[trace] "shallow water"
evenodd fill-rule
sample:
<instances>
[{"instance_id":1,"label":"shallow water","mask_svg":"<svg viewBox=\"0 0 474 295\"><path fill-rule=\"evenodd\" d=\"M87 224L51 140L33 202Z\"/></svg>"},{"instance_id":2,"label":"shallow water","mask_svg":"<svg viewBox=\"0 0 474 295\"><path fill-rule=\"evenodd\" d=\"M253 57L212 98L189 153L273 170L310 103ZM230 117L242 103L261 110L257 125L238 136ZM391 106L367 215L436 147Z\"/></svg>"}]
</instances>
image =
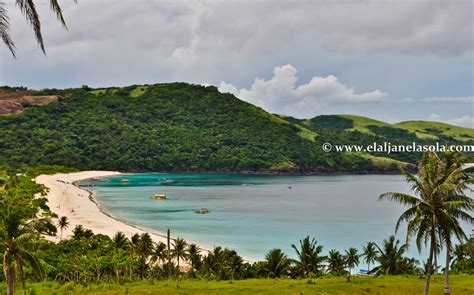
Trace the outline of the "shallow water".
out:
<instances>
[{"instance_id":1,"label":"shallow water","mask_svg":"<svg viewBox=\"0 0 474 295\"><path fill-rule=\"evenodd\" d=\"M294 252L290 245L307 235L315 237L325 253L334 248L343 251L352 245L360 250L368 240L380 243L394 232L395 222L404 208L388 201L377 201L379 194L390 191L409 192L402 176L394 175L322 176L274 176L175 174L134 174L109 177L102 181L84 181L83 183L94 184L98 200L104 210L119 218L140 226L163 232L170 228L173 236L180 236L191 241L211 246L216 245L235 249L243 256L250 259L262 259L267 251L272 248L280 248L294 258ZM166 194L169 199L162 201L151 199L154 194ZM422 259L415 248L411 246L408 255ZM210 210L210 214L196 214L195 209L206 208ZM404 242L404 230L397 235ZM128 183L120 182L127 178Z\"/></svg>"}]
</instances>

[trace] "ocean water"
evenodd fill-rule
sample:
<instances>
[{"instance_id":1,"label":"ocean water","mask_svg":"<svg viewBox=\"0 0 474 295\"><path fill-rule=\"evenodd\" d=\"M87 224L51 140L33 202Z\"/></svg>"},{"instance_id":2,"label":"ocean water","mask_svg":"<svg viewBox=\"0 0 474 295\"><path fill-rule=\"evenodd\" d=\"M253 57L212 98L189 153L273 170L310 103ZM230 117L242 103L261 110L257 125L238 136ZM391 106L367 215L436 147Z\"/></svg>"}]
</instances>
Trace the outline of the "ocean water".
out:
<instances>
[{"instance_id":1,"label":"ocean water","mask_svg":"<svg viewBox=\"0 0 474 295\"><path fill-rule=\"evenodd\" d=\"M96 198L104 210L116 217L138 226L164 233L169 228L173 236L179 236L189 241L200 243L211 247L215 245L232 248L249 260L263 259L266 252L273 248L280 248L291 257L296 256L290 244L295 244L307 235L315 238L322 245L325 255L331 248L342 251L353 246L360 250L369 240L380 244L393 233L398 216L405 209L400 205L385 201L378 201L378 196L382 193L391 191L402 192L410 192L402 176L396 175L318 176L269 176L235 175L171 174L131 174L105 178L101 181L86 180L82 183L95 185ZM410 246L408 256L425 259L426 253L419 254L414 246ZM167 200L153 200L154 194L167 194ZM201 208L210 209L210 214L198 214L194 212ZM405 233L402 229L396 236L404 242Z\"/></svg>"}]
</instances>

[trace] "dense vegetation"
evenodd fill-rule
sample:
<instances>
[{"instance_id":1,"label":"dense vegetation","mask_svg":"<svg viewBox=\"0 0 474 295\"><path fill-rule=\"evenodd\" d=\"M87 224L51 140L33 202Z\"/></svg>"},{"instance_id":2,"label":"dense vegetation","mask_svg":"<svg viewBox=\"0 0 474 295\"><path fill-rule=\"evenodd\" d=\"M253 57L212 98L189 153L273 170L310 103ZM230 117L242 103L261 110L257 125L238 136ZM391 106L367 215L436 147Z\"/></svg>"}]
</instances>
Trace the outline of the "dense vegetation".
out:
<instances>
[{"instance_id":1,"label":"dense vegetation","mask_svg":"<svg viewBox=\"0 0 474 295\"><path fill-rule=\"evenodd\" d=\"M59 95L59 101L43 106L31 106L25 114L0 117L0 161L11 166L25 165L56 164L82 169L106 169L134 171L289 171L295 172L328 171L369 171L373 169L371 162L354 154L329 154L322 152L321 145L324 141L323 137L305 137L302 128L283 120L252 105L237 99L232 95L219 93L215 87L206 87L179 83L94 90L87 87L76 89L39 91L36 95Z\"/></svg>"},{"instance_id":2,"label":"dense vegetation","mask_svg":"<svg viewBox=\"0 0 474 295\"><path fill-rule=\"evenodd\" d=\"M23 114L0 116L0 163L11 167L49 165L61 165L79 169L96 169L138 171L205 172L265 172L288 173L337 172L352 172L397 171L404 162L415 163L421 158L421 153L395 153L388 155L379 152L371 153L375 158L365 154L351 153L323 152L321 147L324 142L335 144L358 144L365 145L387 141L393 144L429 143L472 144L471 130L467 128L438 126L435 133L429 134L430 128L417 129L414 123L404 128L361 117L343 115L318 116L310 120L302 120L270 114L229 94L219 93L215 87L207 87L182 83L173 83L115 88L93 89L86 86L76 89L48 89L34 92L38 96L58 96L58 101L42 106L25 105L29 110ZM8 94L18 90L10 87L3 90Z\"/></svg>"}]
</instances>

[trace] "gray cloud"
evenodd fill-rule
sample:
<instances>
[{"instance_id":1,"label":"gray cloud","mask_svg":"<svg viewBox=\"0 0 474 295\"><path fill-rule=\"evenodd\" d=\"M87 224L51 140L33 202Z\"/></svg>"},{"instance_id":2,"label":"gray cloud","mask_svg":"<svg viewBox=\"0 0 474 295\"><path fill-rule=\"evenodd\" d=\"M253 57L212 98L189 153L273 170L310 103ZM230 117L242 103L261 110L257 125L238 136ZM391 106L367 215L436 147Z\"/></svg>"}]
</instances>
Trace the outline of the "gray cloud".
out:
<instances>
[{"instance_id":1,"label":"gray cloud","mask_svg":"<svg viewBox=\"0 0 474 295\"><path fill-rule=\"evenodd\" d=\"M107 86L179 81L218 85L222 81L231 82L230 90L248 89L248 99L264 105L270 110L282 110L288 113L312 115L319 112L344 112L383 118L418 119L425 118L434 112L448 118L458 118L468 115L457 104L441 103L439 98L425 101L421 97L472 97L473 1L282 1L254 1L246 0L228 1L168 0L164 1L142 0L80 0L77 5L70 1L62 1L69 32L62 28L49 8L49 1L37 1L42 23L48 57L43 56L34 41L34 35L12 0L7 0L7 7L10 13L14 39L18 49L18 59L14 61L4 46L0 46L0 84L28 86L34 88L79 86L85 84L92 86ZM270 98L251 96L254 77L261 77L262 83L272 81L271 71L275 66L289 64L298 69L299 84L285 89L292 103L286 102L282 95ZM410 104L392 103L401 97L416 97ZM376 88L391 94L376 93ZM382 95L383 101L374 103Z\"/></svg>"}]
</instances>

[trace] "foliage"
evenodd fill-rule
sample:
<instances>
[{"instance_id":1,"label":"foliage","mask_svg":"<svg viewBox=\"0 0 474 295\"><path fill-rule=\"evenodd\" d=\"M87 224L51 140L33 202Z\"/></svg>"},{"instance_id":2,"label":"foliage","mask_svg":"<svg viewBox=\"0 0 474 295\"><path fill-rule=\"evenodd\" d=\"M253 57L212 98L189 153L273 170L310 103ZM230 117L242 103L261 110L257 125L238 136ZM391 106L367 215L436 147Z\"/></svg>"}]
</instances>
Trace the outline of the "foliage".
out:
<instances>
[{"instance_id":1,"label":"foliage","mask_svg":"<svg viewBox=\"0 0 474 295\"><path fill-rule=\"evenodd\" d=\"M377 171L370 161L354 154L323 152L321 147L323 142L331 142L331 135L313 136L301 136L302 128L240 100L229 94L222 94L214 87L207 87L182 83L172 83L93 90L87 87L61 90L48 90L47 94L60 96L59 100L43 106L31 106L24 114L0 116L0 162L16 168L22 166L60 165L82 170L161 171L181 172L194 171L244 171L297 173L347 171Z\"/></svg>"}]
</instances>

